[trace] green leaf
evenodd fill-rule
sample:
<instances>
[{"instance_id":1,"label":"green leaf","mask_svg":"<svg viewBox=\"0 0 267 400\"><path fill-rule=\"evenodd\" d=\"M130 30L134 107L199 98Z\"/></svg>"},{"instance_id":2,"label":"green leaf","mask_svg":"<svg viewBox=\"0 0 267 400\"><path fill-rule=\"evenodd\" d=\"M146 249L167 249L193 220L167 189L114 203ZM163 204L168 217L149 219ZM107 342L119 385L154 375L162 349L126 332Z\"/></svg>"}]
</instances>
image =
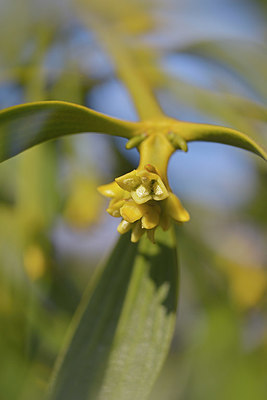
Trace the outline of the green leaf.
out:
<instances>
[{"instance_id":1,"label":"green leaf","mask_svg":"<svg viewBox=\"0 0 267 400\"><path fill-rule=\"evenodd\" d=\"M41 102L34 102L8 108L0 111L0 161L3 161L33 146L49 140L58 138L67 135L86 132L95 132L121 136L130 139L138 123L124 121L107 116L82 106L71 103L59 101L43 101Z\"/></svg>"},{"instance_id":2,"label":"green leaf","mask_svg":"<svg viewBox=\"0 0 267 400\"><path fill-rule=\"evenodd\" d=\"M221 92L196 86L187 81L165 75L162 78L165 88L173 94L179 101L194 107L198 110L208 115L214 116L221 121L232 124L230 123L233 121L243 120L250 127L251 122L254 122L254 120L267 121L267 109L260 103L236 94Z\"/></svg>"},{"instance_id":3,"label":"green leaf","mask_svg":"<svg viewBox=\"0 0 267 400\"><path fill-rule=\"evenodd\" d=\"M179 122L181 135L187 142L194 141L204 141L215 142L230 145L244 149L252 152L267 160L267 152L252 139L248 136L234 129L229 128L215 125L186 122Z\"/></svg>"},{"instance_id":4,"label":"green leaf","mask_svg":"<svg viewBox=\"0 0 267 400\"><path fill-rule=\"evenodd\" d=\"M87 399L102 400L141 400L146 399L159 372L168 351L175 325L178 287L178 271L175 245L172 233L159 231L156 236L156 244L152 244L146 237L142 237L138 244L131 243L129 234L123 235L119 240L102 274L95 279L84 299L74 319L63 354L59 356L48 395L48 400L71 400L76 399L83 400Z\"/></svg>"},{"instance_id":5,"label":"green leaf","mask_svg":"<svg viewBox=\"0 0 267 400\"><path fill-rule=\"evenodd\" d=\"M205 40L201 40L185 46L183 50L187 53L194 53L212 61L227 67L229 69L231 69L256 90L261 96L264 102L265 102L267 94L267 88L265 84L267 75L267 71L266 67L267 63L267 57L266 46L261 43L253 42L241 39L222 39Z\"/></svg>"}]
</instances>

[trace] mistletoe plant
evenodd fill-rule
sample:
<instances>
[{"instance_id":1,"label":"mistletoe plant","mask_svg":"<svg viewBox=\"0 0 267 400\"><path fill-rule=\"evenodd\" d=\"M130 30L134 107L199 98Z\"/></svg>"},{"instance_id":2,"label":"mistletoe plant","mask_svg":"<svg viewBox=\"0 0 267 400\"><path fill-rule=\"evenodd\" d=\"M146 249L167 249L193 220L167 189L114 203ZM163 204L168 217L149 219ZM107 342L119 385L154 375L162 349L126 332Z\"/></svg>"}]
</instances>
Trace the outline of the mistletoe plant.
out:
<instances>
[{"instance_id":1,"label":"mistletoe plant","mask_svg":"<svg viewBox=\"0 0 267 400\"><path fill-rule=\"evenodd\" d=\"M140 162L136 169L116 178L113 182L99 187L99 192L111 199L107 211L114 217L119 218L118 232L123 235L119 240L105 266L92 280L72 323L62 351L58 357L47 393L47 398L55 400L66 399L139 400L147 398L168 351L175 325L178 291L178 269L175 237L173 231L173 223L181 224L189 220L189 214L172 191L168 181L167 170L170 157L176 151L187 151L187 143L193 141L206 141L224 143L251 151L267 160L267 152L246 135L236 130L220 126L179 121L165 116L154 100L146 110L148 117L136 122L123 121L75 104L58 101L45 101L25 104L0 111L0 160L3 161L31 147L46 141L68 135L85 132L103 133L128 139L127 149L136 147L140 154Z\"/></svg>"}]
</instances>

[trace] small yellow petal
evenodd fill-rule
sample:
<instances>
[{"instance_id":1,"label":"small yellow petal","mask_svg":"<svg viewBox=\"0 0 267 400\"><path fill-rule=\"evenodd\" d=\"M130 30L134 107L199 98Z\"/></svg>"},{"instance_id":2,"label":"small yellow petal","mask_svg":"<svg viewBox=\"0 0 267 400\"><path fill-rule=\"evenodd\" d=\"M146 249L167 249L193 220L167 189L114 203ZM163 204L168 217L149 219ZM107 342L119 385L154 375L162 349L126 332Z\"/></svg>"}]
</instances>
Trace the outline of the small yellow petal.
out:
<instances>
[{"instance_id":1,"label":"small yellow petal","mask_svg":"<svg viewBox=\"0 0 267 400\"><path fill-rule=\"evenodd\" d=\"M179 199L172 193L171 192L169 196L166 200L165 206L167 211L168 215L176 221L179 222L186 222L190 220L190 216L189 214L182 205Z\"/></svg>"},{"instance_id":2,"label":"small yellow petal","mask_svg":"<svg viewBox=\"0 0 267 400\"><path fill-rule=\"evenodd\" d=\"M122 195L123 193L123 191L115 181L105 185L99 186L97 189L101 194L107 197L118 197Z\"/></svg>"},{"instance_id":3,"label":"small yellow petal","mask_svg":"<svg viewBox=\"0 0 267 400\"><path fill-rule=\"evenodd\" d=\"M116 199L112 199L110 202L108 207L106 211L112 216L115 217L121 217L120 210L121 207L125 204L125 200L124 199L120 200Z\"/></svg>"},{"instance_id":4,"label":"small yellow petal","mask_svg":"<svg viewBox=\"0 0 267 400\"><path fill-rule=\"evenodd\" d=\"M160 212L161 210L159 206L157 205L143 205L143 214L144 214L141 220L142 226L144 228L149 230L156 227L159 223L160 219Z\"/></svg>"},{"instance_id":5,"label":"small yellow petal","mask_svg":"<svg viewBox=\"0 0 267 400\"><path fill-rule=\"evenodd\" d=\"M153 185L152 189L153 193L152 198L153 196L153 199L158 201L163 200L169 196L169 193L167 189L160 178L158 178L156 182Z\"/></svg>"},{"instance_id":6,"label":"small yellow petal","mask_svg":"<svg viewBox=\"0 0 267 400\"><path fill-rule=\"evenodd\" d=\"M119 210L112 208L107 208L106 211L113 217L117 217L115 218L121 217L120 212Z\"/></svg>"},{"instance_id":7,"label":"small yellow petal","mask_svg":"<svg viewBox=\"0 0 267 400\"><path fill-rule=\"evenodd\" d=\"M128 201L130 202L125 202L125 203L122 208L121 206L120 212L121 216L127 221L131 223L135 222L136 221L142 217L142 212L140 208L137 204L132 201Z\"/></svg>"},{"instance_id":8,"label":"small yellow petal","mask_svg":"<svg viewBox=\"0 0 267 400\"><path fill-rule=\"evenodd\" d=\"M121 234L123 234L127 232L131 229L132 225L132 224L128 222L129 221L122 220L119 225L118 224L117 231Z\"/></svg>"},{"instance_id":9,"label":"small yellow petal","mask_svg":"<svg viewBox=\"0 0 267 400\"><path fill-rule=\"evenodd\" d=\"M125 202L125 201L124 197L123 199L119 198L113 198L115 199L111 199L109 205L110 208L115 208L120 209L118 208L122 207Z\"/></svg>"},{"instance_id":10,"label":"small yellow petal","mask_svg":"<svg viewBox=\"0 0 267 400\"><path fill-rule=\"evenodd\" d=\"M131 241L134 243L138 242L142 235L144 234L145 230L146 229L142 229L141 223L142 222L138 221L134 224L132 231L131 237Z\"/></svg>"},{"instance_id":11,"label":"small yellow petal","mask_svg":"<svg viewBox=\"0 0 267 400\"><path fill-rule=\"evenodd\" d=\"M116 182L122 189L130 192L135 189L141 182L140 178L137 175L135 170L132 171L119 177L115 179Z\"/></svg>"}]
</instances>

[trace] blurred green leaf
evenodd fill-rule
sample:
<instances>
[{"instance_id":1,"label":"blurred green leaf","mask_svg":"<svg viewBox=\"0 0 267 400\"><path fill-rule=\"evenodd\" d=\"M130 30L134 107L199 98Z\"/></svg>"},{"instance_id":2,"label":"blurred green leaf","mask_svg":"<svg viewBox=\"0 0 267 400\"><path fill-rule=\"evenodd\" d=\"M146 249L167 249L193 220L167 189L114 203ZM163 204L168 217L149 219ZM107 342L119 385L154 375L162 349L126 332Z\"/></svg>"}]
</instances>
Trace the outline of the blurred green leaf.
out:
<instances>
[{"instance_id":1,"label":"blurred green leaf","mask_svg":"<svg viewBox=\"0 0 267 400\"><path fill-rule=\"evenodd\" d=\"M101 275L95 279L84 299L77 314L74 319L63 354L59 356L48 398L55 400L76 398L80 400L91 399L141 400L147 398L167 354L175 325L178 288L178 277L177 258L173 233L159 231L156 240L156 244L152 244L145 236L136 244L130 243L129 233L121 237Z\"/></svg>"},{"instance_id":2,"label":"blurred green leaf","mask_svg":"<svg viewBox=\"0 0 267 400\"><path fill-rule=\"evenodd\" d=\"M132 122L122 121L97 112L85 107L71 103L56 101L37 102L16 106L0 111L0 161L3 161L33 146L49 140L72 134L87 132L107 133L111 135L117 135L127 138L131 138L131 132L136 129L136 124Z\"/></svg>"},{"instance_id":3,"label":"blurred green leaf","mask_svg":"<svg viewBox=\"0 0 267 400\"><path fill-rule=\"evenodd\" d=\"M201 56L216 61L216 62L229 67L250 84L262 97L265 101L267 96L266 85L263 84L263 80L266 79L267 54L265 45L255 42L249 42L245 40L232 39L216 39L199 41L184 47L184 51L200 55Z\"/></svg>"},{"instance_id":4,"label":"blurred green leaf","mask_svg":"<svg viewBox=\"0 0 267 400\"><path fill-rule=\"evenodd\" d=\"M215 116L226 123L236 126L237 124L237 129L242 130L246 127L246 131L251 135L252 133L255 140L260 136L257 129L253 129L254 121L267 121L267 109L260 103L236 94L223 91L217 91L209 90L178 78L161 74L160 78L161 82L155 84L157 85L161 85L162 89L166 89L176 97L179 101L189 105L204 113L213 117Z\"/></svg>"}]
</instances>

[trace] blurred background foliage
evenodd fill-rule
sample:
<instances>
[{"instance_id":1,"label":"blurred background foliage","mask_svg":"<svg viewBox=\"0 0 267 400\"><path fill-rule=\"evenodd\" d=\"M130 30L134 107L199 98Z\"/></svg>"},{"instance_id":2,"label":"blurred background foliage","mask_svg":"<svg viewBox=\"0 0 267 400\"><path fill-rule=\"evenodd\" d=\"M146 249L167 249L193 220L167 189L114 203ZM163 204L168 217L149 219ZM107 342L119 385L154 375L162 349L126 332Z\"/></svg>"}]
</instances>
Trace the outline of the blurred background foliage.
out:
<instances>
[{"instance_id":1,"label":"blurred background foliage","mask_svg":"<svg viewBox=\"0 0 267 400\"><path fill-rule=\"evenodd\" d=\"M154 93L167 115L185 120L223 124L243 131L263 144L267 143L266 125L267 73L266 31L267 11L265 2L253 0L184 0L174 1L126 0L57 0L1 0L0 8L0 108L31 101L56 99L79 103L120 118L136 120L137 116L124 82L129 74L139 74ZM181 267L180 307L176 333L171 351L151 398L172 400L229 399L265 399L267 391L267 206L266 165L254 156L235 148L213 144L193 143L186 154L176 153L172 158L169 173L171 185L191 213L191 222L177 230ZM105 202L96 191L96 187L124 173L137 164L137 151L124 151L125 141L94 135L78 135L36 147L2 164L0 174L0 399L40 399L43 393L70 320L95 266L106 256L117 237L114 220L105 214Z\"/></svg>"}]
</instances>

